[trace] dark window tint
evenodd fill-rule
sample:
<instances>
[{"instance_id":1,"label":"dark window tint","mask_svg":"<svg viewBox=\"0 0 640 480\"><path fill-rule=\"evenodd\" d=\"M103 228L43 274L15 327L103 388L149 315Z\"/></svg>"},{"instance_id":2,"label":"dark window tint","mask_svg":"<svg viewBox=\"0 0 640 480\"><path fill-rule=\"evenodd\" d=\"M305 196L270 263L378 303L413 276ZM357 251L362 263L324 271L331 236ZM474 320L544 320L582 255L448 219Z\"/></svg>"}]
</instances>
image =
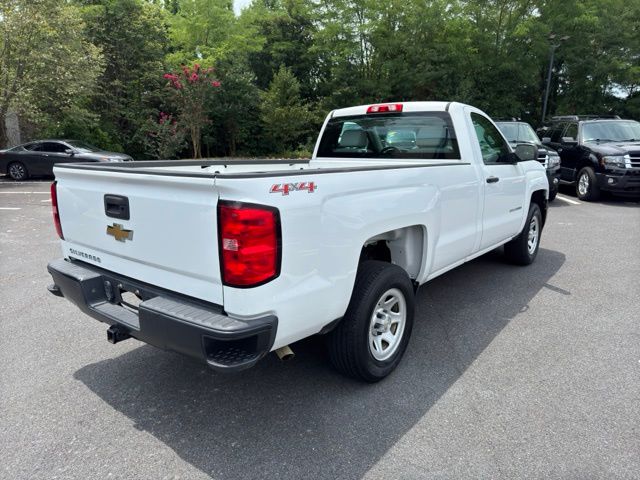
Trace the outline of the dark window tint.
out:
<instances>
[{"instance_id":1,"label":"dark window tint","mask_svg":"<svg viewBox=\"0 0 640 480\"><path fill-rule=\"evenodd\" d=\"M422 113L410 113L378 114L333 118L328 122L320 142L318 157L387 158L420 159L459 159L460 155L454 129L449 114L444 112L426 112Z\"/></svg>"},{"instance_id":2,"label":"dark window tint","mask_svg":"<svg viewBox=\"0 0 640 480\"><path fill-rule=\"evenodd\" d=\"M551 139L551 142L560 143L561 141L563 131L565 128L565 124L557 124L552 126L549 135Z\"/></svg>"},{"instance_id":3,"label":"dark window tint","mask_svg":"<svg viewBox=\"0 0 640 480\"><path fill-rule=\"evenodd\" d=\"M70 146L83 153L88 153L97 152L101 151L98 148L83 142L73 140L71 141L67 141L67 142Z\"/></svg>"},{"instance_id":4,"label":"dark window tint","mask_svg":"<svg viewBox=\"0 0 640 480\"><path fill-rule=\"evenodd\" d=\"M492 124L490 120L476 113L471 113L471 118L477 138L481 150L484 163L489 164L496 163L500 156L510 153L509 146L497 128Z\"/></svg>"},{"instance_id":5,"label":"dark window tint","mask_svg":"<svg viewBox=\"0 0 640 480\"><path fill-rule=\"evenodd\" d=\"M574 139L575 140L577 140L578 134L578 124L576 123L570 123L565 130L563 137L570 137Z\"/></svg>"},{"instance_id":6,"label":"dark window tint","mask_svg":"<svg viewBox=\"0 0 640 480\"><path fill-rule=\"evenodd\" d=\"M55 142L43 142L38 149L38 151L46 152L51 153L64 153L69 147L61 143Z\"/></svg>"}]
</instances>

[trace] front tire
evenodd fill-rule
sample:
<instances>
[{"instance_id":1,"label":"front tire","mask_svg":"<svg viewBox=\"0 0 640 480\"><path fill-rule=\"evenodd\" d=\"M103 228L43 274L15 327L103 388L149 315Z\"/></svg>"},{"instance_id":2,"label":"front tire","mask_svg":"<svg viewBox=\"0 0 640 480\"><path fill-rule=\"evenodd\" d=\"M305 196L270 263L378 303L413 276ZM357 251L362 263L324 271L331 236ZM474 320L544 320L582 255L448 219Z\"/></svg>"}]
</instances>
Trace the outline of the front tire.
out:
<instances>
[{"instance_id":1,"label":"front tire","mask_svg":"<svg viewBox=\"0 0 640 480\"><path fill-rule=\"evenodd\" d=\"M558 186L556 185L550 188L548 200L549 202L553 201L556 197L558 192Z\"/></svg>"},{"instance_id":2,"label":"front tire","mask_svg":"<svg viewBox=\"0 0 640 480\"><path fill-rule=\"evenodd\" d=\"M516 238L505 244L504 249L507 259L512 263L519 265L530 265L535 259L539 249L542 227L542 217L540 207L535 203L531 203L525 225L522 231Z\"/></svg>"},{"instance_id":3,"label":"front tire","mask_svg":"<svg viewBox=\"0 0 640 480\"><path fill-rule=\"evenodd\" d=\"M599 186L597 184L597 179L594 170L590 167L584 167L579 171L576 182L576 194L579 199L585 201L597 201L600 197L601 194Z\"/></svg>"},{"instance_id":4,"label":"front tire","mask_svg":"<svg viewBox=\"0 0 640 480\"><path fill-rule=\"evenodd\" d=\"M351 299L345 315L336 328L328 334L329 359L336 369L345 375L372 383L382 380L396 368L406 350L412 329L415 305L413 286L406 272L400 267L381 261L365 261L360 265Z\"/></svg>"},{"instance_id":5,"label":"front tire","mask_svg":"<svg viewBox=\"0 0 640 480\"><path fill-rule=\"evenodd\" d=\"M8 167L7 171L9 175L13 180L18 181L26 180L29 175L27 170L24 164L20 162L12 162Z\"/></svg>"}]
</instances>

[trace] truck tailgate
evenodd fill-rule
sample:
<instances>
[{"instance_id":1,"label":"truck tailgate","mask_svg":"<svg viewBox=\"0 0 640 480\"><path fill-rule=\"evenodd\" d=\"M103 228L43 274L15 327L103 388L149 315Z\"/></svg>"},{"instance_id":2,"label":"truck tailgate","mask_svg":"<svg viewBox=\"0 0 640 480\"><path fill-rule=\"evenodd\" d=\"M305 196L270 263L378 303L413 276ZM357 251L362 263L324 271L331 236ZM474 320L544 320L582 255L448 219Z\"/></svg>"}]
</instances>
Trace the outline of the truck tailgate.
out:
<instances>
[{"instance_id":1,"label":"truck tailgate","mask_svg":"<svg viewBox=\"0 0 640 480\"><path fill-rule=\"evenodd\" d=\"M102 171L83 169L55 169L59 213L64 237L63 250L66 257L83 261L137 280L222 305L222 289L218 251L216 207L218 200L214 178L201 178ZM105 203L105 194L128 203L130 219L109 217Z\"/></svg>"}]
</instances>

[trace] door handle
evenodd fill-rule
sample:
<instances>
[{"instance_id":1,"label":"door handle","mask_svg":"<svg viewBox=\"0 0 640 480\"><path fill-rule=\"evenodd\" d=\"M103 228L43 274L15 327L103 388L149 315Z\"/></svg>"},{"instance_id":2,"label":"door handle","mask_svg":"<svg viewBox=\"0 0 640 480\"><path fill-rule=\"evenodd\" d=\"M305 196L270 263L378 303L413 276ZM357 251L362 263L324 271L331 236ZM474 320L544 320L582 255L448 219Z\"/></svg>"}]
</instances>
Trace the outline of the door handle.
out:
<instances>
[{"instance_id":1,"label":"door handle","mask_svg":"<svg viewBox=\"0 0 640 480\"><path fill-rule=\"evenodd\" d=\"M487 184L488 183L495 183L499 181L499 178L494 176L491 176L486 179Z\"/></svg>"}]
</instances>

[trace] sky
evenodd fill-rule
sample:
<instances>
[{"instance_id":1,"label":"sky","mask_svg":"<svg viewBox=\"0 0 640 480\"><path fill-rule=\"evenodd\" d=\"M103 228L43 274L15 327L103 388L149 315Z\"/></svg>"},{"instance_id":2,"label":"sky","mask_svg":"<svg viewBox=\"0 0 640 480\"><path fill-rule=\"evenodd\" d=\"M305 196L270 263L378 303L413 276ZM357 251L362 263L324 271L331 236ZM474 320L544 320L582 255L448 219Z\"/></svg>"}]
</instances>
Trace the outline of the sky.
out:
<instances>
[{"instance_id":1,"label":"sky","mask_svg":"<svg viewBox=\"0 0 640 480\"><path fill-rule=\"evenodd\" d=\"M249 3L250 5L251 0L234 0L234 10L236 14L239 14L242 7L247 6Z\"/></svg>"}]
</instances>

